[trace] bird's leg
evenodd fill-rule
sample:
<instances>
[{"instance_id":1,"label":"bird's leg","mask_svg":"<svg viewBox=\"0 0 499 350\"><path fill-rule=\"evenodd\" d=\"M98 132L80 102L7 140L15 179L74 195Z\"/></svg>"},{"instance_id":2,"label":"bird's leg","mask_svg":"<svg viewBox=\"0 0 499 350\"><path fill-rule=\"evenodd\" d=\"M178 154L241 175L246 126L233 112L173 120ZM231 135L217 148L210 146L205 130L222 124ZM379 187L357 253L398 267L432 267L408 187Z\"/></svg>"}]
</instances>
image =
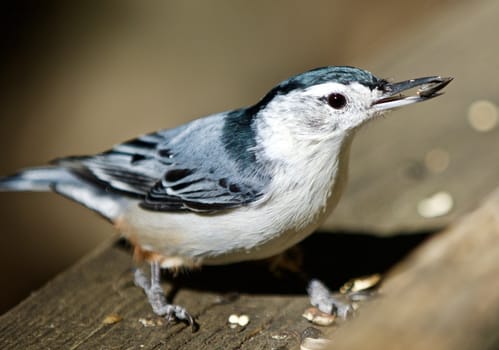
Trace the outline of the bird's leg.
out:
<instances>
[{"instance_id":1,"label":"bird's leg","mask_svg":"<svg viewBox=\"0 0 499 350\"><path fill-rule=\"evenodd\" d=\"M188 313L186 309L178 305L171 304L168 302L163 289L160 284L160 266L158 262L153 262L150 264L151 268L151 275L149 280L141 269L136 269L134 273L134 280L135 284L143 289L155 314L165 317L169 321L177 320L187 322L193 329L193 331L197 329L197 324L192 316Z\"/></svg>"},{"instance_id":2,"label":"bird's leg","mask_svg":"<svg viewBox=\"0 0 499 350\"><path fill-rule=\"evenodd\" d=\"M309 283L307 290L310 299L310 303L321 311L328 314L333 314L344 319L348 318L352 314L354 310L350 301L343 295L339 293L331 293L327 287L323 283L313 278Z\"/></svg>"}]
</instances>

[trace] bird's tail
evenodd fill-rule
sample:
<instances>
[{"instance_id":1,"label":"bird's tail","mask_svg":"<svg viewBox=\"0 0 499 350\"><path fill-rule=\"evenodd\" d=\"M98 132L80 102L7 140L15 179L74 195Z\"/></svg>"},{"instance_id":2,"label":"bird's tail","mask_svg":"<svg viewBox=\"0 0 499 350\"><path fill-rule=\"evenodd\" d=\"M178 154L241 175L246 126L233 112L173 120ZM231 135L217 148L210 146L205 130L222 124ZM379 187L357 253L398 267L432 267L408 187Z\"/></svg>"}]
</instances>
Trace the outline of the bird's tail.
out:
<instances>
[{"instance_id":1,"label":"bird's tail","mask_svg":"<svg viewBox=\"0 0 499 350\"><path fill-rule=\"evenodd\" d=\"M0 177L0 191L51 191L53 185L60 182L74 182L74 177L66 169L57 167L41 167L39 168L33 168L25 170L10 176Z\"/></svg>"},{"instance_id":2,"label":"bird's tail","mask_svg":"<svg viewBox=\"0 0 499 350\"><path fill-rule=\"evenodd\" d=\"M126 201L115 194L110 193L82 179L66 168L58 166L43 167L26 169L10 176L0 177L0 192L5 191L53 191L59 194L77 202L98 213L109 220L113 221L121 215L127 205Z\"/></svg>"}]
</instances>

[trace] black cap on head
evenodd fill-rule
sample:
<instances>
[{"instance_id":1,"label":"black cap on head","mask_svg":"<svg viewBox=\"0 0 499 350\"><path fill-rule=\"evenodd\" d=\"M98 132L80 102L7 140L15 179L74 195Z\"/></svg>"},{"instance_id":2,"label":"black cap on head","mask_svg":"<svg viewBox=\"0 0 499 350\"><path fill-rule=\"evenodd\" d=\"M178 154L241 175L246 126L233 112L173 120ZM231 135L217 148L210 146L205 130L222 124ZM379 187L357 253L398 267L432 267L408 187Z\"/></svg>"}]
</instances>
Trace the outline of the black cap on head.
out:
<instances>
[{"instance_id":1,"label":"black cap on head","mask_svg":"<svg viewBox=\"0 0 499 350\"><path fill-rule=\"evenodd\" d=\"M312 86L329 82L335 82L346 85L355 82L359 83L371 89L379 88L382 89L387 84L387 80L379 79L369 72L358 68L347 66L329 66L314 69L294 76L282 82L267 93L259 103L253 107L257 111L264 107L277 95L284 95L296 89L305 89Z\"/></svg>"},{"instance_id":2,"label":"black cap on head","mask_svg":"<svg viewBox=\"0 0 499 350\"><path fill-rule=\"evenodd\" d=\"M328 66L314 69L292 77L278 85L281 89L290 91L289 86L293 86L293 88L306 88L315 85L330 82L337 82L346 85L353 82L359 83L373 89L384 83L384 80L379 79L369 72L358 68L347 66Z\"/></svg>"}]
</instances>

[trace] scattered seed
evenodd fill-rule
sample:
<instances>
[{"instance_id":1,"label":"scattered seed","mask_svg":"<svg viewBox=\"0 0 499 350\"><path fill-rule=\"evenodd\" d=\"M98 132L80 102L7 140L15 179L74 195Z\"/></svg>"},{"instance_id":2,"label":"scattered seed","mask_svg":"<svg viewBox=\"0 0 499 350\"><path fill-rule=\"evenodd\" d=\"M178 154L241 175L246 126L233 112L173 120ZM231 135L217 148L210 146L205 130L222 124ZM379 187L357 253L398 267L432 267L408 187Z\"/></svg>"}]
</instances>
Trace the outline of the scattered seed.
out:
<instances>
[{"instance_id":1,"label":"scattered seed","mask_svg":"<svg viewBox=\"0 0 499 350\"><path fill-rule=\"evenodd\" d=\"M139 321L144 327L149 327L162 326L163 324L163 322L161 318L155 319L157 320L151 319L139 318L138 322Z\"/></svg>"},{"instance_id":2,"label":"scattered seed","mask_svg":"<svg viewBox=\"0 0 499 350\"><path fill-rule=\"evenodd\" d=\"M249 316L244 314L240 315L235 314L231 314L228 319L228 321L230 328L236 328L237 326L244 327L250 322L250 318Z\"/></svg>"},{"instance_id":3,"label":"scattered seed","mask_svg":"<svg viewBox=\"0 0 499 350\"><path fill-rule=\"evenodd\" d=\"M329 345L331 345L332 341L328 339L324 338L304 338L300 346L300 350L315 350L324 349Z\"/></svg>"},{"instance_id":4,"label":"scattered seed","mask_svg":"<svg viewBox=\"0 0 499 350\"><path fill-rule=\"evenodd\" d=\"M229 324L238 324L239 320L239 316L235 314L231 314L228 319Z\"/></svg>"},{"instance_id":5,"label":"scattered seed","mask_svg":"<svg viewBox=\"0 0 499 350\"><path fill-rule=\"evenodd\" d=\"M306 309L302 315L303 317L312 323L316 325L323 326L329 326L333 324L335 320L336 316L335 314L329 314L321 311L317 308L315 307L311 307L307 309Z\"/></svg>"},{"instance_id":6,"label":"scattered seed","mask_svg":"<svg viewBox=\"0 0 499 350\"><path fill-rule=\"evenodd\" d=\"M250 319L248 315L243 315L245 314L241 315L240 314L239 318L238 322L237 322L239 326L244 327L250 322Z\"/></svg>"},{"instance_id":7,"label":"scattered seed","mask_svg":"<svg viewBox=\"0 0 499 350\"><path fill-rule=\"evenodd\" d=\"M110 313L112 314L107 315L102 322L104 324L114 324L120 322L123 318L119 315L115 313Z\"/></svg>"},{"instance_id":8,"label":"scattered seed","mask_svg":"<svg viewBox=\"0 0 499 350\"><path fill-rule=\"evenodd\" d=\"M343 294L351 293L355 293L372 288L376 286L380 283L381 279L381 274L372 274L374 275L364 276L352 279L347 282L340 288L340 292Z\"/></svg>"}]
</instances>

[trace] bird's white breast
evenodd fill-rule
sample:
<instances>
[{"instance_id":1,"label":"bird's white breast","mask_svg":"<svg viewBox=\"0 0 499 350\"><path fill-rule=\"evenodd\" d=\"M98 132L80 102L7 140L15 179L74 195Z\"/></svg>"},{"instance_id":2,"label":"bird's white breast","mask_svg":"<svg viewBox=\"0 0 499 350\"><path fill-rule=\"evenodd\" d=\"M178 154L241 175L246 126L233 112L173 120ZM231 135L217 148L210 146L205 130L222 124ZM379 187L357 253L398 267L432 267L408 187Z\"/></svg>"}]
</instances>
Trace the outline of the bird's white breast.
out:
<instances>
[{"instance_id":1,"label":"bird's white breast","mask_svg":"<svg viewBox=\"0 0 499 350\"><path fill-rule=\"evenodd\" d=\"M248 206L212 214L185 212L174 213L146 211L138 207L137 203L131 203L129 210L122 219L121 229L124 235L130 237L145 250L158 253L168 258L163 263L164 267L176 267L171 265L208 264L222 264L246 260L265 258L279 253L302 240L316 229L333 209L339 199L347 177L347 167L350 138L339 140L326 140L327 144L306 148L311 152L297 152L298 156L280 164L275 169L270 190L263 199Z\"/></svg>"}]
</instances>

